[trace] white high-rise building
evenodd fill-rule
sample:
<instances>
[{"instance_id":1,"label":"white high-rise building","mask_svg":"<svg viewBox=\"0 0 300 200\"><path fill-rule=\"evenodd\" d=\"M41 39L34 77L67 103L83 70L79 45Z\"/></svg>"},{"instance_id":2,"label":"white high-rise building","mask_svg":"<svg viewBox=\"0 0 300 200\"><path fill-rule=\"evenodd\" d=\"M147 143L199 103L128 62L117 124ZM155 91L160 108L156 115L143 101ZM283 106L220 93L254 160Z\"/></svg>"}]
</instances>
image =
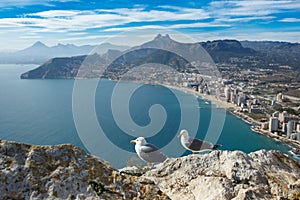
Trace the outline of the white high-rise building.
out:
<instances>
[{"instance_id":1,"label":"white high-rise building","mask_svg":"<svg viewBox=\"0 0 300 200\"><path fill-rule=\"evenodd\" d=\"M231 91L230 87L226 86L224 89L225 98L228 103L231 99Z\"/></svg>"},{"instance_id":2,"label":"white high-rise building","mask_svg":"<svg viewBox=\"0 0 300 200\"><path fill-rule=\"evenodd\" d=\"M287 133L287 123L283 123L282 126L282 131L283 133Z\"/></svg>"},{"instance_id":3,"label":"white high-rise building","mask_svg":"<svg viewBox=\"0 0 300 200\"><path fill-rule=\"evenodd\" d=\"M290 120L289 122L288 120L287 127L287 134L286 138L289 138L287 139L291 138L291 137L293 130L294 125L294 121Z\"/></svg>"},{"instance_id":4,"label":"white high-rise building","mask_svg":"<svg viewBox=\"0 0 300 200\"><path fill-rule=\"evenodd\" d=\"M287 123L288 118L288 114L287 111L283 111L283 112L279 114L279 121L283 123Z\"/></svg>"},{"instance_id":5,"label":"white high-rise building","mask_svg":"<svg viewBox=\"0 0 300 200\"><path fill-rule=\"evenodd\" d=\"M296 132L300 132L300 124L298 123L296 127Z\"/></svg>"},{"instance_id":6,"label":"white high-rise building","mask_svg":"<svg viewBox=\"0 0 300 200\"><path fill-rule=\"evenodd\" d=\"M299 141L300 143L300 132L297 132L297 141Z\"/></svg>"},{"instance_id":7,"label":"white high-rise building","mask_svg":"<svg viewBox=\"0 0 300 200\"><path fill-rule=\"evenodd\" d=\"M231 103L235 103L236 94L235 96L234 91L231 91L230 94L230 101Z\"/></svg>"},{"instance_id":8,"label":"white high-rise building","mask_svg":"<svg viewBox=\"0 0 300 200\"><path fill-rule=\"evenodd\" d=\"M269 121L269 131L273 132L278 130L278 125L279 121L278 118L274 117L271 117Z\"/></svg>"},{"instance_id":9,"label":"white high-rise building","mask_svg":"<svg viewBox=\"0 0 300 200\"><path fill-rule=\"evenodd\" d=\"M238 93L238 89L236 88L233 89L233 94L236 96Z\"/></svg>"},{"instance_id":10,"label":"white high-rise building","mask_svg":"<svg viewBox=\"0 0 300 200\"><path fill-rule=\"evenodd\" d=\"M283 98L283 97L282 93L278 93L276 97L276 101L278 102L282 102Z\"/></svg>"}]
</instances>

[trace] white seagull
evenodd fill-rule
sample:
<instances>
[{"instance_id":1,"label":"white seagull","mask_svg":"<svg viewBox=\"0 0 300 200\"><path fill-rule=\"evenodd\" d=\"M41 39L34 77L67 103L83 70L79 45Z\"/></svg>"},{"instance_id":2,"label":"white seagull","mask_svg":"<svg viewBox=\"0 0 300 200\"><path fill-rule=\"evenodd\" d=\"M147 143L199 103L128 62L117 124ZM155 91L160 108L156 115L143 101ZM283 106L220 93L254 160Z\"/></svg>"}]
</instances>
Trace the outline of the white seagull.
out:
<instances>
[{"instance_id":1,"label":"white seagull","mask_svg":"<svg viewBox=\"0 0 300 200\"><path fill-rule=\"evenodd\" d=\"M135 143L135 150L139 157L144 161L148 163L148 165L151 163L157 163L165 161L167 158L167 156L160 151L157 147L149 143L148 144L144 137L138 137L137 139L129 141L132 143Z\"/></svg>"},{"instance_id":2,"label":"white seagull","mask_svg":"<svg viewBox=\"0 0 300 200\"><path fill-rule=\"evenodd\" d=\"M204 141L194 138L190 137L187 130L183 129L178 136L180 139L182 146L186 149L192 151L193 155L196 152L208 151L209 150L215 150L220 147L223 146L218 144L215 145L210 142Z\"/></svg>"}]
</instances>

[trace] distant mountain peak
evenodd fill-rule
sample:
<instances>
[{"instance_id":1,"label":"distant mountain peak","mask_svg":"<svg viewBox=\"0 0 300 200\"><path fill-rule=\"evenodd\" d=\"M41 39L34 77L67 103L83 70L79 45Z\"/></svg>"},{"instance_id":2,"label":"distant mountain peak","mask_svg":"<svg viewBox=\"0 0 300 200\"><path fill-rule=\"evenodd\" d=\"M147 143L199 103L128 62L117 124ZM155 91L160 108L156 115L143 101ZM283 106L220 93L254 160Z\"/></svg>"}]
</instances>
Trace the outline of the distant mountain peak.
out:
<instances>
[{"instance_id":1,"label":"distant mountain peak","mask_svg":"<svg viewBox=\"0 0 300 200\"><path fill-rule=\"evenodd\" d=\"M32 46L33 47L47 47L45 44L40 41L35 42Z\"/></svg>"},{"instance_id":2,"label":"distant mountain peak","mask_svg":"<svg viewBox=\"0 0 300 200\"><path fill-rule=\"evenodd\" d=\"M162 34L158 34L154 39L155 40L172 40L168 34L167 33L164 37Z\"/></svg>"},{"instance_id":3,"label":"distant mountain peak","mask_svg":"<svg viewBox=\"0 0 300 200\"><path fill-rule=\"evenodd\" d=\"M21 52L27 54L40 53L38 52L44 51L49 49L50 48L43 43L39 41L36 42L31 46L17 52Z\"/></svg>"}]
</instances>

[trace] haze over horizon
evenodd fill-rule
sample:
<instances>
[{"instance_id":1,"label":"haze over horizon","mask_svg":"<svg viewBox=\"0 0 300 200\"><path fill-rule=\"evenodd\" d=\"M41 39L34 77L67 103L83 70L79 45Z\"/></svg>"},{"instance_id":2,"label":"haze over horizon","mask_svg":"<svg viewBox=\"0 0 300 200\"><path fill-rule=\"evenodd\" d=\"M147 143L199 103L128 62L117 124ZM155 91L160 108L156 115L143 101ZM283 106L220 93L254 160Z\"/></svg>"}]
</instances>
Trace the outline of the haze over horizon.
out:
<instances>
[{"instance_id":1,"label":"haze over horizon","mask_svg":"<svg viewBox=\"0 0 300 200\"><path fill-rule=\"evenodd\" d=\"M300 2L296 0L263 0L253 1L247 0L237 1L213 0L204 2L192 1L183 2L178 0L164 1L141 2L136 0L125 2L117 0L108 1L104 3L84 0L46 0L40 1L16 0L12 1L4 0L0 2L0 37L1 44L0 51L25 49L39 40L48 46L53 46L59 43L79 45L93 45L102 43L112 37L118 38L118 34L129 30L136 29L140 30L152 28L157 29L170 29L186 35L197 41L202 41L222 39L252 40L259 41L276 41L300 42L300 19L298 15L300 8ZM130 41L119 38L119 45L137 45L147 40L151 40L157 33L150 33L139 37L135 37Z\"/></svg>"}]
</instances>

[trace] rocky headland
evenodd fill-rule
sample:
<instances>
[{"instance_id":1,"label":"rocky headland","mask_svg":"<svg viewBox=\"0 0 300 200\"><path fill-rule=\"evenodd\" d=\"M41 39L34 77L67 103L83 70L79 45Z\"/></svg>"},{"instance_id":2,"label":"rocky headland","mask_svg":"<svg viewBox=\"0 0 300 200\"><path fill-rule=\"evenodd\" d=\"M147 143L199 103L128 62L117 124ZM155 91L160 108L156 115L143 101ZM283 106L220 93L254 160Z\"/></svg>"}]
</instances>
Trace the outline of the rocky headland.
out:
<instances>
[{"instance_id":1,"label":"rocky headland","mask_svg":"<svg viewBox=\"0 0 300 200\"><path fill-rule=\"evenodd\" d=\"M149 170L140 169L133 167L120 170L115 169L107 162L94 156L87 154L81 149L72 145L38 146L0 140L0 199L7 199L182 199L209 200L228 199L300 199L300 164L279 152L261 150L248 154L238 151L215 151L202 155L191 155L179 158L171 158Z\"/></svg>"}]
</instances>

